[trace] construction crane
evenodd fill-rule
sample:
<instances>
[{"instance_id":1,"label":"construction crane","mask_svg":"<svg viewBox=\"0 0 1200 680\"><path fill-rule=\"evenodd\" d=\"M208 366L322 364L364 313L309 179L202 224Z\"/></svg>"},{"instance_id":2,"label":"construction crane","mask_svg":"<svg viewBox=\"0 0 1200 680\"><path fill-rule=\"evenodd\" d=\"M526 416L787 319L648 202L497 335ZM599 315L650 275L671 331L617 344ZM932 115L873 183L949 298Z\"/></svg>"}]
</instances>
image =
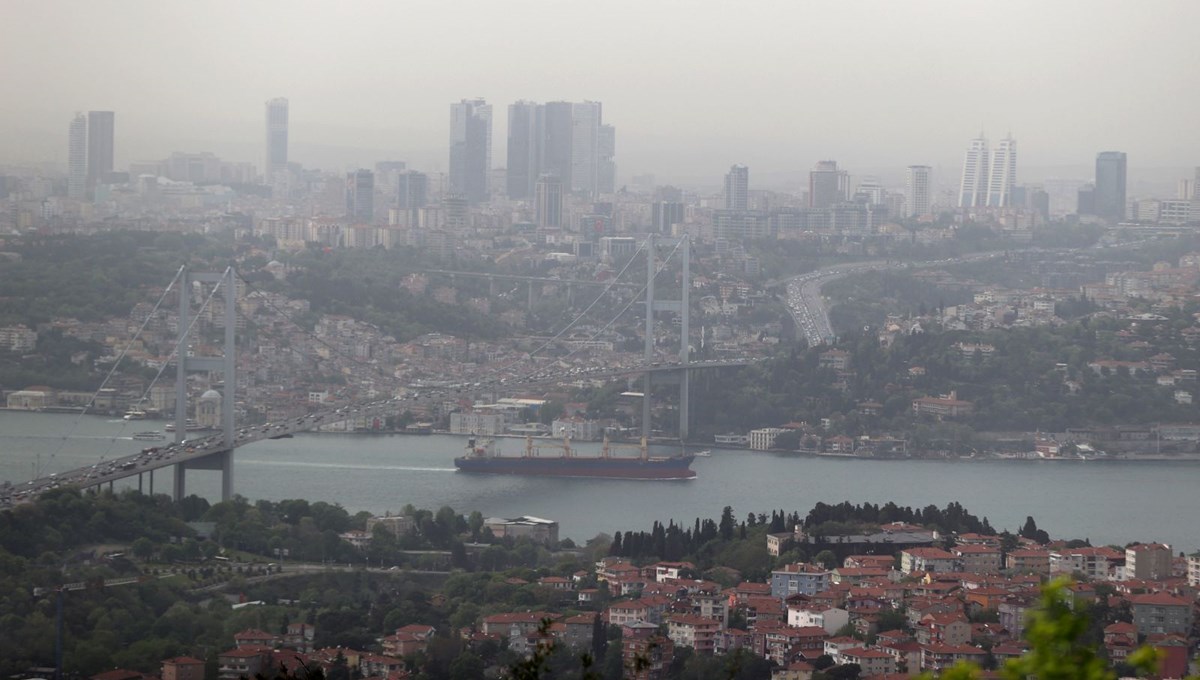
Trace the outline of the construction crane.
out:
<instances>
[{"instance_id":1,"label":"construction crane","mask_svg":"<svg viewBox=\"0 0 1200 680\"><path fill-rule=\"evenodd\" d=\"M63 614L64 592L103 588L140 583L148 579L148 577L142 576L68 583L55 587L34 587L33 594L36 598L53 592L57 592L56 605L55 673L54 680L63 680Z\"/></svg>"}]
</instances>

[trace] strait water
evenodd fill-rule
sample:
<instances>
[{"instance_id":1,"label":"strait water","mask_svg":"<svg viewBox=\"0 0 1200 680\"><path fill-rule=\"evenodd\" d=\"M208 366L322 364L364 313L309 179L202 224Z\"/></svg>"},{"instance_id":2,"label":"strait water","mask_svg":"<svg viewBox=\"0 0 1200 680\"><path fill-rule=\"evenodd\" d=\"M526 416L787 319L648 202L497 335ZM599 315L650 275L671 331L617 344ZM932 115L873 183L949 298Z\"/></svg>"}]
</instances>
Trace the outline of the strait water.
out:
<instances>
[{"instance_id":1,"label":"strait water","mask_svg":"<svg viewBox=\"0 0 1200 680\"><path fill-rule=\"evenodd\" d=\"M393 512L408 504L434 510L445 504L465 513L477 509L487 516L533 515L558 520L561 536L583 541L601 532L649 528L654 520L691 523L696 516L718 518L724 505L732 505L737 516L780 509L805 513L817 502L893 502L914 507L958 501L974 514L988 517L993 527L1016 530L1029 514L1054 537L1090 538L1094 544L1161 541L1188 553L1200 548L1200 462L886 461L809 457L718 449L692 463L698 478L687 481L560 479L455 473L452 459L464 450L466 438L443 435L422 436L312 434L248 445L236 452L235 491L251 500L300 498L338 503L350 511ZM39 467L42 473L58 472L135 451L154 443L128 439L134 431L161 429L162 421L125 422L114 418L0 411L0 481L25 482ZM188 471L187 490L213 500L219 496L218 472ZM524 444L520 439L502 439L497 442L504 453L517 453ZM166 492L170 484L169 468L155 476L155 491ZM596 452L600 445L579 444L580 451ZM124 485L137 488L135 477Z\"/></svg>"}]
</instances>

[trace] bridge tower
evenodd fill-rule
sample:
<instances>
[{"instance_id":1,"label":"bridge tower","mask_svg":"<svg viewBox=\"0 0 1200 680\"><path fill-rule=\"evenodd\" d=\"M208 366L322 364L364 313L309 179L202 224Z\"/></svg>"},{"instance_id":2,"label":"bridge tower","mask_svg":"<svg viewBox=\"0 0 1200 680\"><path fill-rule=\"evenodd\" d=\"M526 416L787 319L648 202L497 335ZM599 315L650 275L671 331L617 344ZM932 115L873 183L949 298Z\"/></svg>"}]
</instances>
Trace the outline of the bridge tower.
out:
<instances>
[{"instance_id":1,"label":"bridge tower","mask_svg":"<svg viewBox=\"0 0 1200 680\"><path fill-rule=\"evenodd\" d=\"M230 500L233 494L233 452L235 440L234 408L236 392L236 275L232 266L221 273L193 273L185 265L181 278L177 354L175 428L175 442L179 443L188 437L186 428L188 409L186 376L189 371L218 371L223 373L224 387L220 404L220 422L225 450L174 465L173 495L177 501L185 496L185 475L187 469L221 470L221 496L223 501ZM189 347L196 321L192 314L192 284L215 284L223 295L224 346L222 357L193 357L189 355Z\"/></svg>"},{"instance_id":2,"label":"bridge tower","mask_svg":"<svg viewBox=\"0 0 1200 680\"><path fill-rule=\"evenodd\" d=\"M656 235L652 233L647 236L646 250L647 258L646 312L644 359L647 364L654 363L654 312L667 312L678 313L680 320L680 347L678 353L679 370L677 374L680 386L679 409L679 439L686 442L689 431L689 398L690 376L689 366L690 347L689 343L690 319L690 237L686 234L679 239L678 244L681 251L681 300L656 300L654 282L656 270ZM643 378L642 436L649 439L651 427L651 400L652 372L646 371Z\"/></svg>"}]
</instances>

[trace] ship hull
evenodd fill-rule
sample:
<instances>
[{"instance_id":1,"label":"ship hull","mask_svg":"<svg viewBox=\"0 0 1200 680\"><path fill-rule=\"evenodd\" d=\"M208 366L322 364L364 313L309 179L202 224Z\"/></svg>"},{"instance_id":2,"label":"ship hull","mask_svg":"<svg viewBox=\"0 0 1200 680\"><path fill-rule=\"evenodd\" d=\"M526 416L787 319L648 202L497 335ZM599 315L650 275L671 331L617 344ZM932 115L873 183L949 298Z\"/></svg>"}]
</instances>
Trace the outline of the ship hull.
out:
<instances>
[{"instance_id":1,"label":"ship hull","mask_svg":"<svg viewBox=\"0 0 1200 680\"><path fill-rule=\"evenodd\" d=\"M536 476L658 480L683 480L695 478L696 473L689 467L694 457L689 456L643 460L635 458L596 458L504 457L500 456L455 458L455 464L459 471L471 473Z\"/></svg>"}]
</instances>

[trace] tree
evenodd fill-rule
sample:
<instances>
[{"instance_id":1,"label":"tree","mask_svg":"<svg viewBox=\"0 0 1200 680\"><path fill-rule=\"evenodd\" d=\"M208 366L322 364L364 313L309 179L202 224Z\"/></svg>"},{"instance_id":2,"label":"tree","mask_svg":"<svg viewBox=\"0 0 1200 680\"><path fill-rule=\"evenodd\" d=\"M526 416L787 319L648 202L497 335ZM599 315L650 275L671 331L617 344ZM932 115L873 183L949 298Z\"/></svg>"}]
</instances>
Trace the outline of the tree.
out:
<instances>
[{"instance_id":1,"label":"tree","mask_svg":"<svg viewBox=\"0 0 1200 680\"><path fill-rule=\"evenodd\" d=\"M482 659L472 652L467 651L460 654L450 665L450 672L449 676L450 680L472 680L483 677L484 673L485 665Z\"/></svg>"},{"instance_id":2,"label":"tree","mask_svg":"<svg viewBox=\"0 0 1200 680\"><path fill-rule=\"evenodd\" d=\"M1031 540L1036 540L1038 528L1033 516L1028 516L1022 528L1018 534L1022 537Z\"/></svg>"},{"instance_id":3,"label":"tree","mask_svg":"<svg viewBox=\"0 0 1200 680\"><path fill-rule=\"evenodd\" d=\"M143 561L149 560L153 555L156 549L153 541L145 537L140 537L131 544L131 551L135 557Z\"/></svg>"},{"instance_id":4,"label":"tree","mask_svg":"<svg viewBox=\"0 0 1200 680\"><path fill-rule=\"evenodd\" d=\"M827 569L835 569L838 565L838 559L836 554L830 550L822 550L814 556L814 561L822 565Z\"/></svg>"},{"instance_id":5,"label":"tree","mask_svg":"<svg viewBox=\"0 0 1200 680\"><path fill-rule=\"evenodd\" d=\"M722 540L728 541L732 540L734 531L736 526L736 521L733 515L733 511L731 506L725 506L723 510L719 525L719 533Z\"/></svg>"}]
</instances>

